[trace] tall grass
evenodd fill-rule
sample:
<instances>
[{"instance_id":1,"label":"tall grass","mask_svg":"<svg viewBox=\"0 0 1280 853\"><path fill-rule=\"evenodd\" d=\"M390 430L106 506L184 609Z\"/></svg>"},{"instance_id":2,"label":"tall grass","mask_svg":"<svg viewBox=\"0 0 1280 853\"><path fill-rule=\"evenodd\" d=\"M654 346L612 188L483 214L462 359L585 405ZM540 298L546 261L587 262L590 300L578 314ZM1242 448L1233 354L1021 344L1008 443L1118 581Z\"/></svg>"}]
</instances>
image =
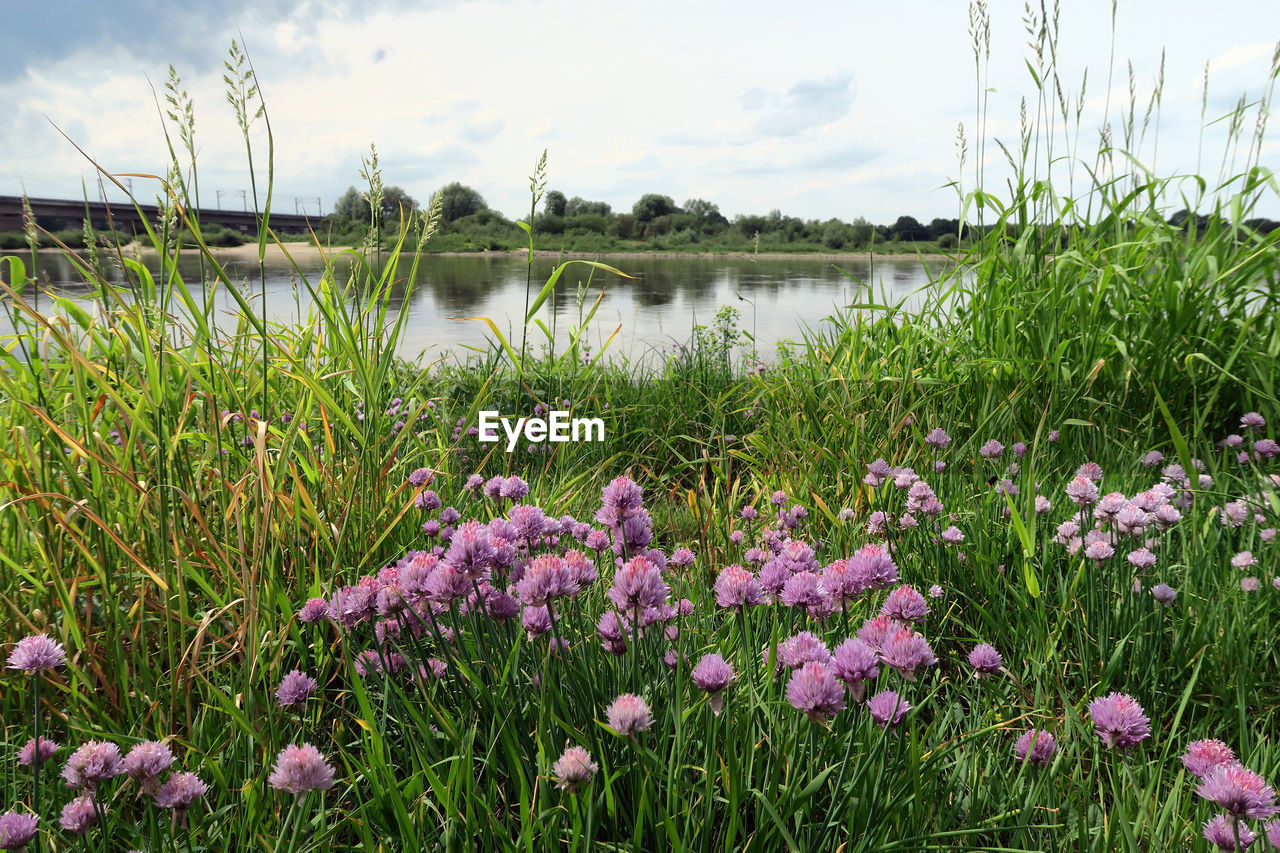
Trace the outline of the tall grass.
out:
<instances>
[{"instance_id":1,"label":"tall grass","mask_svg":"<svg viewBox=\"0 0 1280 853\"><path fill-rule=\"evenodd\" d=\"M41 849L391 849L1186 850L1211 814L1177 759L1190 740L1221 737L1245 764L1274 781L1280 685L1271 628L1280 609L1272 538L1280 505L1265 446L1217 447L1248 409L1275 423L1277 247L1242 224L1275 181L1259 162L1260 140L1189 208L1209 200L1206 230L1171 227L1161 206L1185 185L1137 170L1112 175L1120 151L1106 140L1088 168L1076 155L1080 120L1056 81L1056 21L1043 9L1028 18L1036 93L1020 139L1004 148L1018 177L1005 198L983 189L985 133L978 131L976 186L960 197L983 221L982 239L914 313L868 294L765 364L736 362L735 320L728 314L670 358L630 363L587 352L580 334L621 271L597 263L568 350L531 355L528 334L556 337L538 318L566 266L529 297L518 350L490 318L493 346L472 360L425 370L394 356L408 314L390 315L390 284L413 274L438 222L438 206L398 226L390 253L376 239L332 254L319 278L295 272L315 304L300 324L271 324L202 238L192 104L172 74L160 107L174 163L157 185L165 215L146 232L156 260L66 250L99 297L94 315L53 293L37 304L33 270L17 256L3 258L3 299L19 333L0 350L0 482L0 604L5 642L48 631L71 653L38 694L41 730L70 750L94 737L123 745L167 737L181 767L199 773L211 789L181 823L118 780L100 789L101 823L83 839L55 827L68 793L47 766L38 795L12 753L31 736L35 681L11 670L5 677L0 805L41 814ZM598 630L617 567L611 549L592 551L567 524L515 542L521 559L579 549L602 576L544 614L493 615L508 565L396 626L300 621L302 603L358 584L385 587L465 520L516 517L512 501L464 489L469 475L528 481L524 504L600 528L601 487L622 473L642 485L660 563L688 546L697 561L663 574L673 607L646 631L630 625L619 656L604 651ZM862 594L820 619L780 603L737 611L716 606L711 586L722 569L770 548L773 530L812 547L823 566L880 542L910 585L941 588L919 628L941 660L910 681L885 667L867 693L897 689L913 707L899 727L882 729L855 698L830 720L811 721L788 703L789 671L776 676L777 644L803 628L834 648L880 610L883 595ZM1140 573L1124 557L1137 541L1117 539L1114 558L1094 561L1054 540L1060 523L1081 517L1063 489L1086 460L1102 465L1102 491L1134 496L1164 480L1184 518L1151 536L1156 568ZM507 453L468 434L480 408L527 416L536 404L605 419L606 441ZM290 251L270 233L271 130L248 55L233 46L226 85L252 174L268 174L257 251ZM1152 735L1132 751L1107 750L1092 731L1086 704L1114 690L1135 696L1152 720ZM294 798L267 781L281 748L307 741L336 769L335 788ZM905 490L863 482L873 459L915 469L946 509L943 517L911 516ZM738 673L719 715L692 679L692 665L715 651ZM654 724L633 738L611 731L605 708L625 691L647 699ZM1061 746L1047 768L1017 762L1012 743L1030 727L1053 731ZM554 762L571 743L585 747L599 770L576 790L558 787ZM318 694L298 709L276 708L275 687L295 667L318 679ZM991 642L1005 657L1000 673L978 680L965 658L976 642ZM363 163L375 238L379 228L381 173L374 150ZM210 295L220 288L241 308L236 330L219 332ZM198 245L204 299L178 271L179 245ZM988 48L984 6L971 15L980 84ZM1131 100L1121 132L1128 150L1145 135ZM1057 195L1060 143L1070 150L1069 196ZM1141 464L1157 448L1193 476ZM944 453L923 442L934 426L953 436ZM1148 593L1159 582L1179 590L1167 609ZM1262 564L1243 573L1230 561L1248 549ZM993 437L1010 447L994 460L979 451ZM966 538L949 547L939 532L955 524ZM880 533L867 531L873 512L893 519ZM124 270L124 289L108 283L108 266Z\"/></svg>"}]
</instances>

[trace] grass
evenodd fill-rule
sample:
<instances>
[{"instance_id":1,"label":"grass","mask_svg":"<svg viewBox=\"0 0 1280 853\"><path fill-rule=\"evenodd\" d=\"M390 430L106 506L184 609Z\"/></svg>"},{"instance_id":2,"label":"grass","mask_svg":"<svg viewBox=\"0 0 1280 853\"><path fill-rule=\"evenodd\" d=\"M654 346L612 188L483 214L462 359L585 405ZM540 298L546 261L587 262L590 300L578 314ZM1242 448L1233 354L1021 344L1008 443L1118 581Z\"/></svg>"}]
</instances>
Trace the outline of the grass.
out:
<instances>
[{"instance_id":1,"label":"grass","mask_svg":"<svg viewBox=\"0 0 1280 853\"><path fill-rule=\"evenodd\" d=\"M1239 424L1249 410L1276 424L1275 238L1239 227L1275 181L1256 161L1220 179L1205 232L1170 227L1159 205L1181 185L1134 172L1133 187L1092 172L1071 205L1050 193L1033 135L1050 124L1042 110L1010 153L1020 176L1004 199L974 189L960 197L990 227L916 312L864 297L764 364L746 358L729 312L664 361L609 360L578 345L544 354L501 337L469 362L425 370L394 357L401 328L385 297L435 239L435 210L400 225L390 251L371 239L314 277L297 274L316 302L305 323L280 327L261 317L252 288L229 279L185 210L199 209L190 126L194 109L175 75L162 95L175 166L160 185L173 208L147 237L158 251L158 273L111 249L70 253L101 302L94 315L54 296L33 300L40 272L16 255L1 259L4 305L19 332L0 352L0 482L0 631L6 644L45 631L67 647L68 663L43 676L4 672L0 807L41 815L40 849L335 849L1168 850L1193 848L1212 813L1178 759L1190 741L1220 737L1250 769L1276 781L1280 694L1273 626L1280 611L1274 537L1280 505L1269 446ZM470 475L522 479L531 490L521 503L598 528L603 486L623 474L641 486L654 540L629 532L620 551L692 549L697 560L661 575L672 607L618 633L625 654L609 654L599 638L618 567L562 526L555 544L534 533L510 540L516 559L575 548L600 576L550 607L497 618L512 560L498 561L486 583L433 588L433 605L390 626L301 622L297 611L313 596L358 602L358 580L380 589L429 563L446 527L536 513L463 488ZM823 566L879 542L910 586L942 590L917 628L940 660L907 678L884 665L866 694L895 689L912 705L900 725L884 729L841 687L847 708L811 721L787 700L793 673L774 674L778 643L805 629L834 649L881 609L883 592L859 594L819 619L797 606L716 607L713 583L726 565L748 565L781 536ZM99 822L81 837L55 825L71 794L54 773L74 748L96 737L122 746L164 738L181 766L210 785L181 822L118 778L98 788ZM1142 542L1118 535L1113 558L1089 559L1059 526L1081 516L1065 489L1086 461L1102 466L1101 492L1135 497L1164 482L1182 520L1144 532L1157 564L1140 572L1124 557ZM539 404L605 420L606 441L507 454L467 433L482 408L527 415ZM1151 719L1151 734L1133 749L1108 749L1093 730L1087 705L1113 691L1133 696ZM332 789L293 797L267 781L280 750L313 743L336 772ZM202 245L203 275L241 304L240 327L226 334L178 272L177 245ZM942 516L909 509L907 490L863 482L874 459L912 468L936 493ZM227 73L245 138L265 116L247 57L236 50ZM738 673L718 716L692 678L692 664L714 650ZM610 729L606 708L623 692L646 699L653 725L630 738ZM36 777L12 757L37 722L64 749ZM570 743L585 747L598 770L575 791L557 788L554 763ZM1030 727L1051 731L1060 745L1047 767L1018 763L1012 745ZM295 667L317 679L317 693L298 709L276 708L275 687ZM1038 80L1052 81L1052 21L1032 26ZM979 680L965 658L978 641L997 647L1004 669ZM533 281L523 336L540 344L540 298ZM256 176L270 175L270 152L245 146ZM128 299L101 272L113 262L127 271ZM1171 607L1158 605L1148 590L1161 582L1179 591ZM953 438L944 452L923 441L935 426ZM363 170L375 199L381 178L373 155ZM272 241L266 191L258 245ZM998 459L980 452L991 438L1009 446ZM1241 572L1231 561L1246 550L1260 563ZM875 512L892 520L879 534L867 530ZM965 536L957 546L938 538L951 525ZM1217 446L1231 432L1244 436L1241 449Z\"/></svg>"}]
</instances>

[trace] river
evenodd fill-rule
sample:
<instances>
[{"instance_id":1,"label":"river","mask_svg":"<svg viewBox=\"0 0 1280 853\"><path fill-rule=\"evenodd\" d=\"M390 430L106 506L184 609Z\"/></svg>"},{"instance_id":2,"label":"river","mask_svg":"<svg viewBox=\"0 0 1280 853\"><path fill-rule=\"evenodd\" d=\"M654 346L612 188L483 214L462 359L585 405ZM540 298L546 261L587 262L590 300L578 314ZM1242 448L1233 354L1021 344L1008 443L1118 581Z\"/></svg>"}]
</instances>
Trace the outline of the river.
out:
<instances>
[{"instance_id":1,"label":"river","mask_svg":"<svg viewBox=\"0 0 1280 853\"><path fill-rule=\"evenodd\" d=\"M556 335L558 349L603 289L603 300L583 339L594 353L619 329L606 352L642 359L689 340L694 324L711 324L719 307L729 304L740 311L740 329L754 338L757 350L767 359L781 340L799 340L806 328L817 328L836 308L855 302L906 299L908 308L922 303L927 285L945 269L941 262L899 257L866 259L663 257L622 256L602 259L634 278L624 279L577 264L570 266L538 316ZM433 360L448 352L465 356L469 348L485 348L491 335L484 323L458 318L489 317L519 348L521 319L525 312L527 265L523 256L428 256L423 257L413 289L406 284L410 258L405 257L391 293L391 317L403 309L409 311L399 353L410 359ZM298 322L313 306L302 276L316 284L324 264L314 258L299 262L300 275L282 262L268 265L265 290L268 319L281 323ZM41 311L52 310L51 295L66 297L93 313L96 292L78 279L74 269L63 257L43 254L40 280L50 282L40 295ZM233 279L244 282L256 315L261 297L256 264L220 255ZM238 305L223 288L213 294L221 328L233 328ZM538 294L557 262L538 257L533 264L533 296ZM182 274L187 282L199 282L198 262L183 258ZM528 338L533 352L547 343L543 331L531 327ZM0 339L14 332L8 313L0 315ZM198 284L191 289L198 303L205 298Z\"/></svg>"}]
</instances>

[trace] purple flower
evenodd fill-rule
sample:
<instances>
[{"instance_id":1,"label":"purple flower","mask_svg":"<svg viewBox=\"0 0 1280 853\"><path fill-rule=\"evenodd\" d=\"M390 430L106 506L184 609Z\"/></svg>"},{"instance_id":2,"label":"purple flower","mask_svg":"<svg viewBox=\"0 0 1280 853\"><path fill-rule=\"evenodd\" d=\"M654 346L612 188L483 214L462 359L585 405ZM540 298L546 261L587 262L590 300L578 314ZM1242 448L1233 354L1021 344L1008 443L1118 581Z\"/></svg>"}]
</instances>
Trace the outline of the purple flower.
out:
<instances>
[{"instance_id":1,"label":"purple flower","mask_svg":"<svg viewBox=\"0 0 1280 853\"><path fill-rule=\"evenodd\" d=\"M1242 591L1249 592L1255 592L1259 589L1260 583L1258 577L1245 577L1240 583Z\"/></svg>"},{"instance_id":2,"label":"purple flower","mask_svg":"<svg viewBox=\"0 0 1280 853\"><path fill-rule=\"evenodd\" d=\"M999 458L1004 450L1004 445L996 439L991 439L979 448L979 452L984 458L991 459Z\"/></svg>"},{"instance_id":3,"label":"purple flower","mask_svg":"<svg viewBox=\"0 0 1280 853\"><path fill-rule=\"evenodd\" d=\"M8 658L7 667L29 673L42 672L61 666L66 662L65 650L59 642L42 633L28 636L16 643Z\"/></svg>"},{"instance_id":4,"label":"purple flower","mask_svg":"<svg viewBox=\"0 0 1280 853\"><path fill-rule=\"evenodd\" d=\"M1217 764L1203 778L1195 793L1203 798L1216 803L1234 817L1263 818L1269 817L1280 811L1275 805L1276 792L1260 775L1246 768L1238 762L1230 761Z\"/></svg>"},{"instance_id":5,"label":"purple flower","mask_svg":"<svg viewBox=\"0 0 1280 853\"><path fill-rule=\"evenodd\" d=\"M1151 587L1150 591L1157 602L1167 607L1171 606L1176 597L1177 593L1174 589L1167 585L1162 583Z\"/></svg>"},{"instance_id":6,"label":"purple flower","mask_svg":"<svg viewBox=\"0 0 1280 853\"><path fill-rule=\"evenodd\" d=\"M781 602L786 606L802 609L811 615L819 615L826 600L819 576L809 572L798 572L787 578L783 586L780 596Z\"/></svg>"},{"instance_id":7,"label":"purple flower","mask_svg":"<svg viewBox=\"0 0 1280 853\"><path fill-rule=\"evenodd\" d=\"M613 587L607 593L609 598L619 610L643 610L649 607L656 607L668 600L670 593L669 586L662 580L660 570L645 558L637 556L616 570Z\"/></svg>"},{"instance_id":8,"label":"purple flower","mask_svg":"<svg viewBox=\"0 0 1280 853\"><path fill-rule=\"evenodd\" d=\"M720 572L714 584L714 589L717 606L724 608L741 608L759 605L763 599L763 591L761 585L749 571L736 564L727 567Z\"/></svg>"},{"instance_id":9,"label":"purple flower","mask_svg":"<svg viewBox=\"0 0 1280 853\"><path fill-rule=\"evenodd\" d=\"M427 484L431 482L434 476L433 472L429 469L425 468L418 468L411 472L408 477L408 482L415 487L419 487Z\"/></svg>"},{"instance_id":10,"label":"purple flower","mask_svg":"<svg viewBox=\"0 0 1280 853\"><path fill-rule=\"evenodd\" d=\"M609 727L621 736L632 736L648 729L652 724L651 710L645 700L633 693L619 695L605 710Z\"/></svg>"},{"instance_id":11,"label":"purple flower","mask_svg":"<svg viewBox=\"0 0 1280 853\"><path fill-rule=\"evenodd\" d=\"M17 754L17 762L23 766L30 766L38 760L42 764L50 760L61 747L57 743L40 736L38 743L38 756L37 752L37 741L33 738L20 748Z\"/></svg>"},{"instance_id":12,"label":"purple flower","mask_svg":"<svg viewBox=\"0 0 1280 853\"><path fill-rule=\"evenodd\" d=\"M157 741L144 741L132 747L123 762L124 772L131 778L139 782L143 793L154 795L158 789L158 776L174 762L174 757L168 745Z\"/></svg>"},{"instance_id":13,"label":"purple flower","mask_svg":"<svg viewBox=\"0 0 1280 853\"><path fill-rule=\"evenodd\" d=\"M956 545L965 540L964 534L955 526L951 526L942 531L940 537L943 542L948 545Z\"/></svg>"},{"instance_id":14,"label":"purple flower","mask_svg":"<svg viewBox=\"0 0 1280 853\"><path fill-rule=\"evenodd\" d=\"M558 781L556 786L571 793L591 779L598 770L598 766L584 747L570 745L566 748L559 759L552 766L552 771Z\"/></svg>"},{"instance_id":15,"label":"purple flower","mask_svg":"<svg viewBox=\"0 0 1280 853\"><path fill-rule=\"evenodd\" d=\"M325 599L316 597L317 598L310 598L298 612L297 617L300 622L309 624L318 622L326 618L329 614L329 604Z\"/></svg>"},{"instance_id":16,"label":"purple flower","mask_svg":"<svg viewBox=\"0 0 1280 853\"><path fill-rule=\"evenodd\" d=\"M471 474L463 486L463 490L467 492L480 493L484 487L484 480L482 476L478 474Z\"/></svg>"},{"instance_id":17,"label":"purple flower","mask_svg":"<svg viewBox=\"0 0 1280 853\"><path fill-rule=\"evenodd\" d=\"M1091 542L1086 546L1084 551L1085 557L1099 563L1114 556L1115 550L1108 542L1098 540Z\"/></svg>"},{"instance_id":18,"label":"purple flower","mask_svg":"<svg viewBox=\"0 0 1280 853\"><path fill-rule=\"evenodd\" d=\"M1144 547L1133 551L1127 555L1127 560L1134 566L1141 569L1147 569L1153 567L1156 563L1156 558L1154 554Z\"/></svg>"},{"instance_id":19,"label":"purple flower","mask_svg":"<svg viewBox=\"0 0 1280 853\"><path fill-rule=\"evenodd\" d=\"M934 600L942 598L945 594L943 587L937 584L932 584L928 592L928 596Z\"/></svg>"},{"instance_id":20,"label":"purple flower","mask_svg":"<svg viewBox=\"0 0 1280 853\"><path fill-rule=\"evenodd\" d=\"M1236 760L1233 750L1219 739L1203 739L1189 744L1186 751L1181 758L1183 766L1198 779L1202 779L1219 765L1232 763Z\"/></svg>"},{"instance_id":21,"label":"purple flower","mask_svg":"<svg viewBox=\"0 0 1280 853\"><path fill-rule=\"evenodd\" d=\"M557 597L576 594L579 590L579 586L577 572L570 569L565 560L553 554L544 554L535 558L526 569L516 586L516 593L525 604L540 607Z\"/></svg>"},{"instance_id":22,"label":"purple flower","mask_svg":"<svg viewBox=\"0 0 1280 853\"><path fill-rule=\"evenodd\" d=\"M123 761L116 743L90 740L79 747L69 758L61 774L67 785L74 790L84 790L90 793L94 791L98 782L117 776L124 772Z\"/></svg>"},{"instance_id":23,"label":"purple flower","mask_svg":"<svg viewBox=\"0 0 1280 853\"><path fill-rule=\"evenodd\" d=\"M793 669L799 668L810 662L828 663L832 656L827 647L817 636L807 631L802 631L785 640L777 646L776 654L777 666Z\"/></svg>"},{"instance_id":24,"label":"purple flower","mask_svg":"<svg viewBox=\"0 0 1280 853\"><path fill-rule=\"evenodd\" d=\"M602 489L602 508L594 515L598 522L615 529L620 528L625 520L635 515L642 505L642 491L639 486L625 476L620 476Z\"/></svg>"},{"instance_id":25,"label":"purple flower","mask_svg":"<svg viewBox=\"0 0 1280 853\"><path fill-rule=\"evenodd\" d=\"M304 672L297 669L295 669L282 678L277 688L276 695L280 707L287 708L303 705L318 688L318 683Z\"/></svg>"},{"instance_id":26,"label":"purple flower","mask_svg":"<svg viewBox=\"0 0 1280 853\"><path fill-rule=\"evenodd\" d=\"M1052 734L1046 731L1032 729L1021 735L1015 745L1015 753L1020 762L1028 762L1044 766L1048 764L1057 748L1056 740Z\"/></svg>"},{"instance_id":27,"label":"purple flower","mask_svg":"<svg viewBox=\"0 0 1280 853\"><path fill-rule=\"evenodd\" d=\"M74 834L85 834L89 828L97 822L98 813L92 798L86 794L72 800L65 805L61 813L59 822L63 829Z\"/></svg>"},{"instance_id":28,"label":"purple flower","mask_svg":"<svg viewBox=\"0 0 1280 853\"><path fill-rule=\"evenodd\" d=\"M515 501L520 500L529 494L530 489L528 484L518 476L512 476L503 481L499 490L499 496Z\"/></svg>"},{"instance_id":29,"label":"purple flower","mask_svg":"<svg viewBox=\"0 0 1280 853\"><path fill-rule=\"evenodd\" d=\"M870 544L861 548L848 560L849 568L855 579L854 588L859 592L887 588L900 580L898 570L889 552L880 544Z\"/></svg>"},{"instance_id":30,"label":"purple flower","mask_svg":"<svg viewBox=\"0 0 1280 853\"><path fill-rule=\"evenodd\" d=\"M689 549L685 547L680 547L674 551L668 565L679 567L683 567L691 565L695 562L696 558L694 553Z\"/></svg>"},{"instance_id":31,"label":"purple flower","mask_svg":"<svg viewBox=\"0 0 1280 853\"><path fill-rule=\"evenodd\" d=\"M752 520L758 518L758 513L754 506L748 505L742 507L739 513L740 517L745 520Z\"/></svg>"},{"instance_id":32,"label":"purple flower","mask_svg":"<svg viewBox=\"0 0 1280 853\"><path fill-rule=\"evenodd\" d=\"M796 709L804 713L813 721L817 722L834 716L846 706L844 687L827 665L817 661L809 661L793 672L786 690L788 702Z\"/></svg>"},{"instance_id":33,"label":"purple flower","mask_svg":"<svg viewBox=\"0 0 1280 853\"><path fill-rule=\"evenodd\" d=\"M1091 479L1081 476L1076 476L1067 486L1065 491L1069 498L1080 507L1086 507L1098 502L1099 491L1096 485Z\"/></svg>"},{"instance_id":34,"label":"purple flower","mask_svg":"<svg viewBox=\"0 0 1280 853\"><path fill-rule=\"evenodd\" d=\"M1259 412L1249 412L1241 417L1240 423L1243 428L1253 431L1261 431L1265 426L1266 422L1264 417Z\"/></svg>"},{"instance_id":35,"label":"purple flower","mask_svg":"<svg viewBox=\"0 0 1280 853\"><path fill-rule=\"evenodd\" d=\"M710 694L709 700L713 713L717 715L722 711L724 697L720 694L732 684L737 677L731 666L718 653L709 653L702 658L692 670L691 679L698 688Z\"/></svg>"},{"instance_id":36,"label":"purple flower","mask_svg":"<svg viewBox=\"0 0 1280 853\"><path fill-rule=\"evenodd\" d=\"M969 662L979 676L998 672L1002 664L1002 658L998 651L988 643L980 643L968 655Z\"/></svg>"},{"instance_id":37,"label":"purple flower","mask_svg":"<svg viewBox=\"0 0 1280 853\"><path fill-rule=\"evenodd\" d=\"M1145 455L1140 462L1146 467L1158 467L1164 460L1164 456L1159 450L1152 450Z\"/></svg>"},{"instance_id":38,"label":"purple flower","mask_svg":"<svg viewBox=\"0 0 1280 853\"><path fill-rule=\"evenodd\" d=\"M1244 823L1240 823L1227 815L1219 814L1204 823L1202 828L1204 838L1223 851L1233 851L1250 847L1257 836ZM1237 832L1239 839L1239 847L1236 842Z\"/></svg>"},{"instance_id":39,"label":"purple flower","mask_svg":"<svg viewBox=\"0 0 1280 853\"><path fill-rule=\"evenodd\" d=\"M951 440L950 436L943 430L939 428L934 428L926 435L924 440L926 444L938 450L944 450L949 444Z\"/></svg>"},{"instance_id":40,"label":"purple flower","mask_svg":"<svg viewBox=\"0 0 1280 853\"><path fill-rule=\"evenodd\" d=\"M1275 850L1280 850L1280 820L1267 822L1264 827L1268 841Z\"/></svg>"},{"instance_id":41,"label":"purple flower","mask_svg":"<svg viewBox=\"0 0 1280 853\"><path fill-rule=\"evenodd\" d=\"M0 850L21 850L35 837L37 830L38 816L9 811L0 816Z\"/></svg>"},{"instance_id":42,"label":"purple flower","mask_svg":"<svg viewBox=\"0 0 1280 853\"><path fill-rule=\"evenodd\" d=\"M880 656L883 663L894 669L909 681L915 681L915 671L922 666L937 664L937 659L925 638L908 628L900 628L887 639L880 651Z\"/></svg>"},{"instance_id":43,"label":"purple flower","mask_svg":"<svg viewBox=\"0 0 1280 853\"><path fill-rule=\"evenodd\" d=\"M194 802L204 796L209 788L194 772L180 772L171 775L154 797L153 802L158 808L173 809L180 820Z\"/></svg>"},{"instance_id":44,"label":"purple flower","mask_svg":"<svg viewBox=\"0 0 1280 853\"><path fill-rule=\"evenodd\" d=\"M308 743L297 745L289 745L280 751L268 780L271 787L291 794L300 795L314 790L325 791L334 785L334 770L315 747Z\"/></svg>"},{"instance_id":45,"label":"purple flower","mask_svg":"<svg viewBox=\"0 0 1280 853\"><path fill-rule=\"evenodd\" d=\"M912 706L895 692L888 689L877 694L867 701L868 709L876 723L883 728L896 727L902 720Z\"/></svg>"},{"instance_id":46,"label":"purple flower","mask_svg":"<svg viewBox=\"0 0 1280 853\"><path fill-rule=\"evenodd\" d=\"M876 678L879 673L879 660L875 650L858 638L848 638L837 647L832 656L831 666L837 678L849 685L856 701L860 700L865 690L865 682Z\"/></svg>"},{"instance_id":47,"label":"purple flower","mask_svg":"<svg viewBox=\"0 0 1280 853\"><path fill-rule=\"evenodd\" d=\"M866 620L857 632L857 637L874 650L879 652L888 640L901 626L895 621L889 617L883 615Z\"/></svg>"},{"instance_id":48,"label":"purple flower","mask_svg":"<svg viewBox=\"0 0 1280 853\"><path fill-rule=\"evenodd\" d=\"M922 622L928 614L929 608L926 599L913 587L909 585L902 585L892 591L887 598L881 610L881 615L885 615L902 622Z\"/></svg>"},{"instance_id":49,"label":"purple flower","mask_svg":"<svg viewBox=\"0 0 1280 853\"><path fill-rule=\"evenodd\" d=\"M1099 697L1088 704L1089 713L1097 734L1109 748L1119 747L1125 749L1132 747L1150 735L1150 721L1139 704L1128 695L1113 692L1106 697Z\"/></svg>"}]
</instances>

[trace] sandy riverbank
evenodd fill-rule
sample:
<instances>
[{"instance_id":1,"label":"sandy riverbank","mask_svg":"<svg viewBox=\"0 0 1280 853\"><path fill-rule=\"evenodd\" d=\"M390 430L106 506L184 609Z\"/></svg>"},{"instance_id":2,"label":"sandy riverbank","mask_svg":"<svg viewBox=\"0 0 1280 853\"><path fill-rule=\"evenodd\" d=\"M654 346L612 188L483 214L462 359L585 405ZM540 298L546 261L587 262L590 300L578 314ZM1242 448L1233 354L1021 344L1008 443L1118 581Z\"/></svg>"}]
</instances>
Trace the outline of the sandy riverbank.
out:
<instances>
[{"instance_id":1,"label":"sandy riverbank","mask_svg":"<svg viewBox=\"0 0 1280 853\"><path fill-rule=\"evenodd\" d=\"M663 259L727 260L740 261L755 259L772 261L783 260L846 262L867 262L873 258L883 261L910 261L921 260L939 262L950 260L949 256L940 254L872 254L867 252L831 253L674 252L650 251L593 253L581 252L562 253L540 250L535 252L535 257L542 259L635 259L640 260ZM286 262L289 257L301 265L337 256L351 247L320 247L307 243L267 244L265 254L266 263ZM215 256L222 260L253 264L258 258L257 244L250 243L239 246L213 249ZM427 253L434 257L521 258L528 254L523 250L509 251L457 252ZM183 249L183 255L197 255L199 250ZM155 254L154 250L142 248L143 257ZM131 245L123 249L128 255L134 251Z\"/></svg>"}]
</instances>

